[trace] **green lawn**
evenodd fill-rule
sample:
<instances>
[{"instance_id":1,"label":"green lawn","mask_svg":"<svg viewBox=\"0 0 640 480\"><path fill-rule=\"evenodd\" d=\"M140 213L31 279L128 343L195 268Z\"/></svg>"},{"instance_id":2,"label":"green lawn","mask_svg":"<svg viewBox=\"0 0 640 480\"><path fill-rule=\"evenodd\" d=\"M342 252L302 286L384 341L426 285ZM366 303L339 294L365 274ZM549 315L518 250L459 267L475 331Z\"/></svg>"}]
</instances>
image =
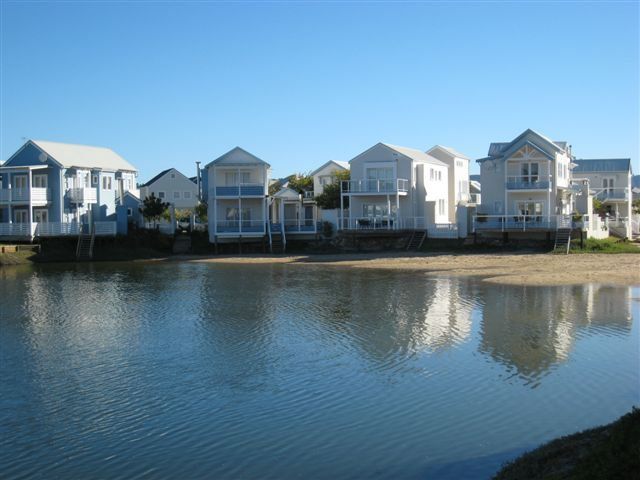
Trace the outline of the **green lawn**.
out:
<instances>
[{"instance_id":1,"label":"green lawn","mask_svg":"<svg viewBox=\"0 0 640 480\"><path fill-rule=\"evenodd\" d=\"M640 253L640 245L612 237L598 240L596 239L590 238L585 241L584 249L580 249L580 240L572 240L570 252L573 253Z\"/></svg>"}]
</instances>

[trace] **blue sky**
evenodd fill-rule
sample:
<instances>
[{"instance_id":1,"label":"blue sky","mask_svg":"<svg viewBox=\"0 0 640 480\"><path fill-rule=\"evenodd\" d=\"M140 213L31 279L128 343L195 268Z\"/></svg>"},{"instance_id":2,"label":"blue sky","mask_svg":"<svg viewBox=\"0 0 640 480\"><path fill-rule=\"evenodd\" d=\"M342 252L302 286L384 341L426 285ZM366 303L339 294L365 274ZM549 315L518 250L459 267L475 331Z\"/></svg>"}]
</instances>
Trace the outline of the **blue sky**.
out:
<instances>
[{"instance_id":1,"label":"blue sky","mask_svg":"<svg viewBox=\"0 0 640 480\"><path fill-rule=\"evenodd\" d=\"M206 164L238 144L272 164L274 176L310 170L330 159L348 160L379 141L425 149L437 143L451 146L476 159L485 155L490 141L507 141L529 127L555 139L570 141L577 157L631 157L635 173L639 173L639 11L638 2L497 3L347 3L327 2L301 3L153 3L11 2L1 1L1 98L0 159L5 160L28 138L109 146L139 168L141 182L170 165L194 175L196 159Z\"/></svg>"}]
</instances>

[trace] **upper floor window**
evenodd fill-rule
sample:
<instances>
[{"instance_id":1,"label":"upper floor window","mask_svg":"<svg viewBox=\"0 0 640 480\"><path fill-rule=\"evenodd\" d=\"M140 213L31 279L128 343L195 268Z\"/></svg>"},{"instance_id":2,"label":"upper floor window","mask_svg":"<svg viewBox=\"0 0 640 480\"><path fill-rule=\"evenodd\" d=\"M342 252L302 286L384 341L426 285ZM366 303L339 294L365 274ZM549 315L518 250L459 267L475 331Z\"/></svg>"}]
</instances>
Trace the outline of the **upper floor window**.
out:
<instances>
[{"instance_id":1,"label":"upper floor window","mask_svg":"<svg viewBox=\"0 0 640 480\"><path fill-rule=\"evenodd\" d=\"M434 180L434 169L432 168L430 168L430 180Z\"/></svg>"},{"instance_id":2,"label":"upper floor window","mask_svg":"<svg viewBox=\"0 0 640 480\"><path fill-rule=\"evenodd\" d=\"M602 182L603 182L603 189L607 190L610 193L612 193L614 188L614 179L612 178L604 178Z\"/></svg>"},{"instance_id":3,"label":"upper floor window","mask_svg":"<svg viewBox=\"0 0 640 480\"><path fill-rule=\"evenodd\" d=\"M440 199L439 201L438 199L438 213L439 215L443 215L445 214L446 204L444 199Z\"/></svg>"},{"instance_id":4,"label":"upper floor window","mask_svg":"<svg viewBox=\"0 0 640 480\"><path fill-rule=\"evenodd\" d=\"M186 199L191 199L191 193L190 191L186 191L184 192L183 193L183 198Z\"/></svg>"},{"instance_id":5,"label":"upper floor window","mask_svg":"<svg viewBox=\"0 0 640 480\"><path fill-rule=\"evenodd\" d=\"M235 186L239 184L246 184L250 183L251 175L248 171L239 172L225 172L225 185L230 186Z\"/></svg>"},{"instance_id":6,"label":"upper floor window","mask_svg":"<svg viewBox=\"0 0 640 480\"><path fill-rule=\"evenodd\" d=\"M16 175L12 177L12 188L19 189L26 189L27 187L27 176L25 175Z\"/></svg>"},{"instance_id":7,"label":"upper floor window","mask_svg":"<svg viewBox=\"0 0 640 480\"><path fill-rule=\"evenodd\" d=\"M456 166L460 168L463 168L464 166L464 162L461 160L456 160Z\"/></svg>"},{"instance_id":8,"label":"upper floor window","mask_svg":"<svg viewBox=\"0 0 640 480\"><path fill-rule=\"evenodd\" d=\"M47 188L48 186L48 176L46 175L41 174L39 175L34 175L33 178L33 186L37 188Z\"/></svg>"},{"instance_id":9,"label":"upper floor window","mask_svg":"<svg viewBox=\"0 0 640 480\"><path fill-rule=\"evenodd\" d=\"M536 162L527 163L529 162L525 162L521 164L521 171L522 181L528 183L534 183L538 181L539 175L539 164Z\"/></svg>"},{"instance_id":10,"label":"upper floor window","mask_svg":"<svg viewBox=\"0 0 640 480\"><path fill-rule=\"evenodd\" d=\"M176 199L180 199L180 192L178 191L174 191L173 194L173 198Z\"/></svg>"},{"instance_id":11,"label":"upper floor window","mask_svg":"<svg viewBox=\"0 0 640 480\"><path fill-rule=\"evenodd\" d=\"M164 199L165 197L165 192L163 191L159 191L158 194L158 198L160 199Z\"/></svg>"},{"instance_id":12,"label":"upper floor window","mask_svg":"<svg viewBox=\"0 0 640 480\"><path fill-rule=\"evenodd\" d=\"M104 176L106 177L102 177L102 186L103 190L111 190L112 188L112 177L108 176Z\"/></svg>"},{"instance_id":13,"label":"upper floor window","mask_svg":"<svg viewBox=\"0 0 640 480\"><path fill-rule=\"evenodd\" d=\"M99 182L98 177L99 179L98 175L92 175L92 187L97 187Z\"/></svg>"}]
</instances>

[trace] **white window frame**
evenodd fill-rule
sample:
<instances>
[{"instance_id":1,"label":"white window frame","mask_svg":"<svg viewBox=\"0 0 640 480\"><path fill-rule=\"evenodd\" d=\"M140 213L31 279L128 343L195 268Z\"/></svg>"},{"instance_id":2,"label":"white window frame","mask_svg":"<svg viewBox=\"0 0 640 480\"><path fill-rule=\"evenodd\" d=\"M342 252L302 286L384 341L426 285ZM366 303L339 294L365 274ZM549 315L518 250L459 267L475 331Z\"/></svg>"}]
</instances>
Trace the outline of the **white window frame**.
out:
<instances>
[{"instance_id":1,"label":"white window frame","mask_svg":"<svg viewBox=\"0 0 640 480\"><path fill-rule=\"evenodd\" d=\"M165 199L165 195L166 195L165 191L158 191L158 197L159 199L163 199L163 200Z\"/></svg>"},{"instance_id":2,"label":"white window frame","mask_svg":"<svg viewBox=\"0 0 640 480\"><path fill-rule=\"evenodd\" d=\"M11 181L12 179L12 188L19 189L27 189L28 185L28 176L26 175L20 174L22 175L16 175L12 176Z\"/></svg>"},{"instance_id":3,"label":"white window frame","mask_svg":"<svg viewBox=\"0 0 640 480\"><path fill-rule=\"evenodd\" d=\"M192 197L191 196L191 192L189 191L184 191L183 194L183 198L185 199L189 199L189 201Z\"/></svg>"},{"instance_id":4,"label":"white window frame","mask_svg":"<svg viewBox=\"0 0 640 480\"><path fill-rule=\"evenodd\" d=\"M174 200L181 199L180 191L174 191L173 194L173 198Z\"/></svg>"},{"instance_id":5,"label":"white window frame","mask_svg":"<svg viewBox=\"0 0 640 480\"><path fill-rule=\"evenodd\" d=\"M46 174L35 174L37 175L33 175L33 187L38 188L48 188L48 175Z\"/></svg>"}]
</instances>

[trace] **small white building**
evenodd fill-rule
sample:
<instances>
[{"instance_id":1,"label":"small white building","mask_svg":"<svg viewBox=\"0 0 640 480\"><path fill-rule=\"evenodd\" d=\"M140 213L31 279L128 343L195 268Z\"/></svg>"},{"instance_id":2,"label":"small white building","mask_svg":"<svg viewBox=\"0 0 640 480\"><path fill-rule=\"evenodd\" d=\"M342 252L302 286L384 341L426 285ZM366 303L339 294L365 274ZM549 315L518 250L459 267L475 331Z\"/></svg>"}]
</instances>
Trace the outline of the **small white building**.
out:
<instances>
[{"instance_id":1,"label":"small white building","mask_svg":"<svg viewBox=\"0 0 640 480\"><path fill-rule=\"evenodd\" d=\"M337 174L349 171L349 163L344 161L330 160L309 174L313 177L314 188L313 191L313 196L318 196L322 194L324 190L324 186L330 184L335 183L337 179Z\"/></svg>"},{"instance_id":2,"label":"small white building","mask_svg":"<svg viewBox=\"0 0 640 480\"><path fill-rule=\"evenodd\" d=\"M235 241L242 238L264 238L268 231L268 194L270 171L270 165L261 159L239 147L235 148L214 160L204 167L204 174L207 178L209 238L211 243L215 243L227 241Z\"/></svg>"},{"instance_id":3,"label":"small white building","mask_svg":"<svg viewBox=\"0 0 640 480\"><path fill-rule=\"evenodd\" d=\"M198 203L198 191L196 183L174 168L170 168L159 173L147 182L140 186L140 198L144 199L153 194L161 200L170 204L177 209L185 209L194 210Z\"/></svg>"},{"instance_id":4,"label":"small white building","mask_svg":"<svg viewBox=\"0 0 640 480\"><path fill-rule=\"evenodd\" d=\"M470 191L469 166L470 158L450 147L446 147L441 145L436 145L427 151L428 154L436 158L444 163L449 167L448 178L448 202L449 217L452 221L457 218L458 206L467 206L470 202Z\"/></svg>"}]
</instances>

